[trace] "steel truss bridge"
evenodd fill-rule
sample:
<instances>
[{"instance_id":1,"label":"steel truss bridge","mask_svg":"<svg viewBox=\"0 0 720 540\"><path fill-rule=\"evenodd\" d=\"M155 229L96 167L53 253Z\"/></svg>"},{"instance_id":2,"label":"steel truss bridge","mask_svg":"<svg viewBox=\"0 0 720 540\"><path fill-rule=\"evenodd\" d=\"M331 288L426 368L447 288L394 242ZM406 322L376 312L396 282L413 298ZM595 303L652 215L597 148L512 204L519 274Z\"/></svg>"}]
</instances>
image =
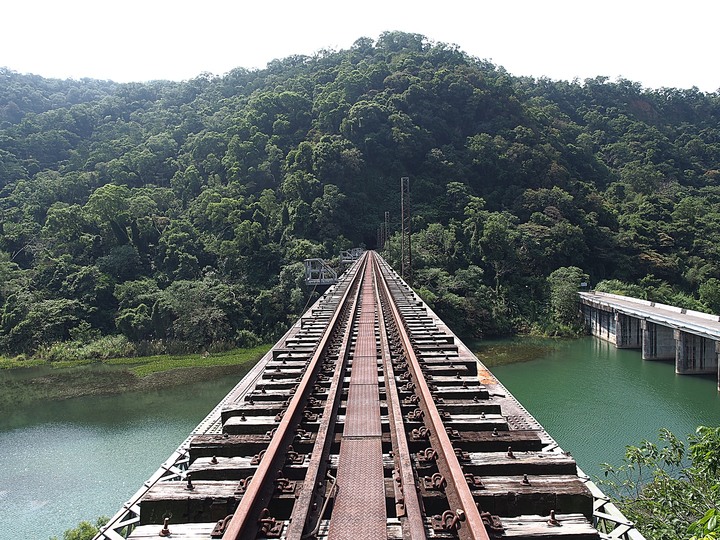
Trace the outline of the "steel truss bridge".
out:
<instances>
[{"instance_id":1,"label":"steel truss bridge","mask_svg":"<svg viewBox=\"0 0 720 540\"><path fill-rule=\"evenodd\" d=\"M366 251L340 277L215 408L95 538L112 540L166 537L178 539L379 539L574 539L617 538L639 540L643 537L577 466L574 461L379 255Z\"/></svg>"}]
</instances>

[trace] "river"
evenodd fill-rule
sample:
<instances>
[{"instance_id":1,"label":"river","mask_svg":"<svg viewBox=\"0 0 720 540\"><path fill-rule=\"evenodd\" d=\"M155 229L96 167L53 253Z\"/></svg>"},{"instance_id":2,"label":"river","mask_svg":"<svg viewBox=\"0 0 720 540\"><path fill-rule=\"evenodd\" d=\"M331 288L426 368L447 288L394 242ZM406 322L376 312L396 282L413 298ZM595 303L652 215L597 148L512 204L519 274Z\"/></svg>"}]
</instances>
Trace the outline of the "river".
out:
<instances>
[{"instance_id":1,"label":"river","mask_svg":"<svg viewBox=\"0 0 720 540\"><path fill-rule=\"evenodd\" d=\"M699 376L675 375L673 362L642 361L639 351L619 349L597 338L587 337L578 340L544 341L545 352L531 361L498 366L490 370L545 428L563 449L571 452L582 469L592 477L602 475L601 463L621 464L626 445L637 445L644 439L657 442L659 430L664 427L684 438L700 425L720 426L720 396L717 392L717 376ZM521 355L528 341L516 340L507 342L496 342L491 345Z\"/></svg>"},{"instance_id":2,"label":"river","mask_svg":"<svg viewBox=\"0 0 720 540\"><path fill-rule=\"evenodd\" d=\"M85 398L20 407L8 416L0 417L0 456L2 460L0 482L0 540L23 538L47 540L82 521L113 515L235 384L238 377L227 377L219 380L152 392ZM642 361L638 351L619 350L593 337L569 341L543 340L519 340L482 343L479 348L492 356L521 357L529 361L492 367L492 371L590 475L601 475L600 462L621 463L625 445L638 443L644 438L655 440L662 426L682 435L693 432L697 424L720 425L720 402L714 377L676 376L671 363Z\"/></svg>"},{"instance_id":3,"label":"river","mask_svg":"<svg viewBox=\"0 0 720 540\"><path fill-rule=\"evenodd\" d=\"M171 454L196 426L238 381L237 375L213 381L156 391L99 397L86 397L32 405L16 409L8 416L0 417L0 507L0 540L28 539L47 540L53 535L62 540L63 532L84 520L93 522L101 515L112 516ZM0 372L0 377L11 376Z\"/></svg>"}]
</instances>

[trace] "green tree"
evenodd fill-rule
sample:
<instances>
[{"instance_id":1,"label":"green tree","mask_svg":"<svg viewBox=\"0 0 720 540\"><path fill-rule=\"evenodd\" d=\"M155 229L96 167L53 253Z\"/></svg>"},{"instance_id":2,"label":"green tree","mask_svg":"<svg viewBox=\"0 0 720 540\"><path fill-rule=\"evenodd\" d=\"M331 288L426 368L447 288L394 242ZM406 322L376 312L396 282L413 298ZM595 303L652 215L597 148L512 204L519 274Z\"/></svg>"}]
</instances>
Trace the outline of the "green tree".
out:
<instances>
[{"instance_id":1,"label":"green tree","mask_svg":"<svg viewBox=\"0 0 720 540\"><path fill-rule=\"evenodd\" d=\"M586 282L589 278L579 267L561 267L552 272L547 279L550 291L550 305L552 318L555 323L559 325L568 327L576 332L580 325L580 305L578 293L581 282Z\"/></svg>"},{"instance_id":2,"label":"green tree","mask_svg":"<svg viewBox=\"0 0 720 540\"><path fill-rule=\"evenodd\" d=\"M519 250L521 238L521 234L516 225L517 218L509 213L494 212L487 215L479 242L484 262L493 270L496 294L509 274L519 271L518 265L519 261Z\"/></svg>"},{"instance_id":3,"label":"green tree","mask_svg":"<svg viewBox=\"0 0 720 540\"><path fill-rule=\"evenodd\" d=\"M85 307L77 300L59 299L46 299L38 300L35 295L25 292L20 292L11 296L6 303L2 315L3 343L4 349L17 353L21 352L30 353L34 352L42 345L48 345L55 342L67 340L70 336L70 330L78 326Z\"/></svg>"},{"instance_id":4,"label":"green tree","mask_svg":"<svg viewBox=\"0 0 720 540\"><path fill-rule=\"evenodd\" d=\"M109 226L116 240L120 245L129 242L129 237L127 229L130 191L126 186L121 186L113 184L108 184L97 189L89 198L84 208L88 215L94 217L101 224L105 224Z\"/></svg>"},{"instance_id":5,"label":"green tree","mask_svg":"<svg viewBox=\"0 0 720 540\"><path fill-rule=\"evenodd\" d=\"M720 280L714 278L710 278L699 286L699 291L700 299L712 313L720 313Z\"/></svg>"},{"instance_id":6,"label":"green tree","mask_svg":"<svg viewBox=\"0 0 720 540\"><path fill-rule=\"evenodd\" d=\"M238 328L244 325L246 318L242 301L244 297L240 289L223 282L213 275L207 275L201 280L180 280L173 283L159 294L158 299L153 306L151 315L155 337L186 344L192 349L208 347L215 343L231 343ZM127 317L118 323L131 333L146 330L145 310L140 303L136 308L124 311Z\"/></svg>"}]
</instances>

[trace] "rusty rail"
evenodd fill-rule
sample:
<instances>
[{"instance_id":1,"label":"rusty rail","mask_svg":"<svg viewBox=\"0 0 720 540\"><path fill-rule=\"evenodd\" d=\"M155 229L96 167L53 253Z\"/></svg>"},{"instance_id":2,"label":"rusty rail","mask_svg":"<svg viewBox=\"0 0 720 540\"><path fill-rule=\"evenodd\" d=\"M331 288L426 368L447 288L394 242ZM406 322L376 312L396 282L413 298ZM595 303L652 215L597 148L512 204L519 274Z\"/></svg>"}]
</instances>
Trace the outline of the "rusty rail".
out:
<instances>
[{"instance_id":1,"label":"rusty rail","mask_svg":"<svg viewBox=\"0 0 720 540\"><path fill-rule=\"evenodd\" d=\"M421 505L416 488L411 455L407 440L407 435L403 425L401 403L395 380L394 368L392 363L384 317L379 315L380 342L383 365L386 381L386 398L388 402L388 410L391 426L391 436L395 453L396 469L400 486L394 485L400 492L396 498L399 502L397 511L398 515L406 518L406 529L410 538L422 538L425 534L425 529ZM373 272L377 305L382 306L381 292L378 282L383 277L377 264L373 264Z\"/></svg>"},{"instance_id":2,"label":"rusty rail","mask_svg":"<svg viewBox=\"0 0 720 540\"><path fill-rule=\"evenodd\" d=\"M388 305L400 337L409 367L412 372L417 394L420 399L420 406L424 413L424 421L429 430L433 448L438 452L438 468L445 470L443 475L448 482L447 496L454 513L453 519L457 519L459 537L463 539L490 540L462 469L458 461L451 441L448 436L442 419L438 411L414 350L402 316L395 302L390 300ZM393 296L384 278L380 284L381 294L389 299ZM380 274L380 267L376 266Z\"/></svg>"},{"instance_id":3,"label":"rusty rail","mask_svg":"<svg viewBox=\"0 0 720 540\"><path fill-rule=\"evenodd\" d=\"M321 475L327 468L326 462L330 449L330 445L334 431L332 429L340 405L344 374L346 369L347 350L351 341L352 327L356 314L356 309L361 288L356 285L349 308L350 314L350 319L345 327L342 338L342 344L338 352L338 357L323 414L315 441L314 451L305 476L302 490L297 499L285 538L287 540L301 540L306 537L305 533L313 506L313 501L316 491L320 491L323 484ZM322 511L317 516L318 524L322 516ZM324 497L329 498L332 493L326 493Z\"/></svg>"},{"instance_id":4,"label":"rusty rail","mask_svg":"<svg viewBox=\"0 0 720 540\"><path fill-rule=\"evenodd\" d=\"M277 464L285 458L285 453L300 414L304 407L307 399L308 389L312 387L323 355L329 340L335 329L350 292L357 285L362 273L358 272L354 277L351 285L347 288L318 344L284 416L263 456L256 472L223 535L223 540L239 540L245 538L254 538L258 530L258 521L269 496L274 473L278 470Z\"/></svg>"}]
</instances>

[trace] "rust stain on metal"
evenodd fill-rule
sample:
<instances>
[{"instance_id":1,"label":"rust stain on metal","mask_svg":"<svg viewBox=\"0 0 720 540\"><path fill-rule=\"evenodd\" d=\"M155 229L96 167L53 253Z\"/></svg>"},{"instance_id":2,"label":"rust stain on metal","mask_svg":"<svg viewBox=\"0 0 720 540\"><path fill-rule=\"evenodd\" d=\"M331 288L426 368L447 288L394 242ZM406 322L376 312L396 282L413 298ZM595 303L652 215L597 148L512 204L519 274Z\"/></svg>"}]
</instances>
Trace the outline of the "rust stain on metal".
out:
<instances>
[{"instance_id":1,"label":"rust stain on metal","mask_svg":"<svg viewBox=\"0 0 720 540\"><path fill-rule=\"evenodd\" d=\"M488 369L483 367L479 367L478 372L478 378L480 383L487 385L497 384L497 380Z\"/></svg>"}]
</instances>

